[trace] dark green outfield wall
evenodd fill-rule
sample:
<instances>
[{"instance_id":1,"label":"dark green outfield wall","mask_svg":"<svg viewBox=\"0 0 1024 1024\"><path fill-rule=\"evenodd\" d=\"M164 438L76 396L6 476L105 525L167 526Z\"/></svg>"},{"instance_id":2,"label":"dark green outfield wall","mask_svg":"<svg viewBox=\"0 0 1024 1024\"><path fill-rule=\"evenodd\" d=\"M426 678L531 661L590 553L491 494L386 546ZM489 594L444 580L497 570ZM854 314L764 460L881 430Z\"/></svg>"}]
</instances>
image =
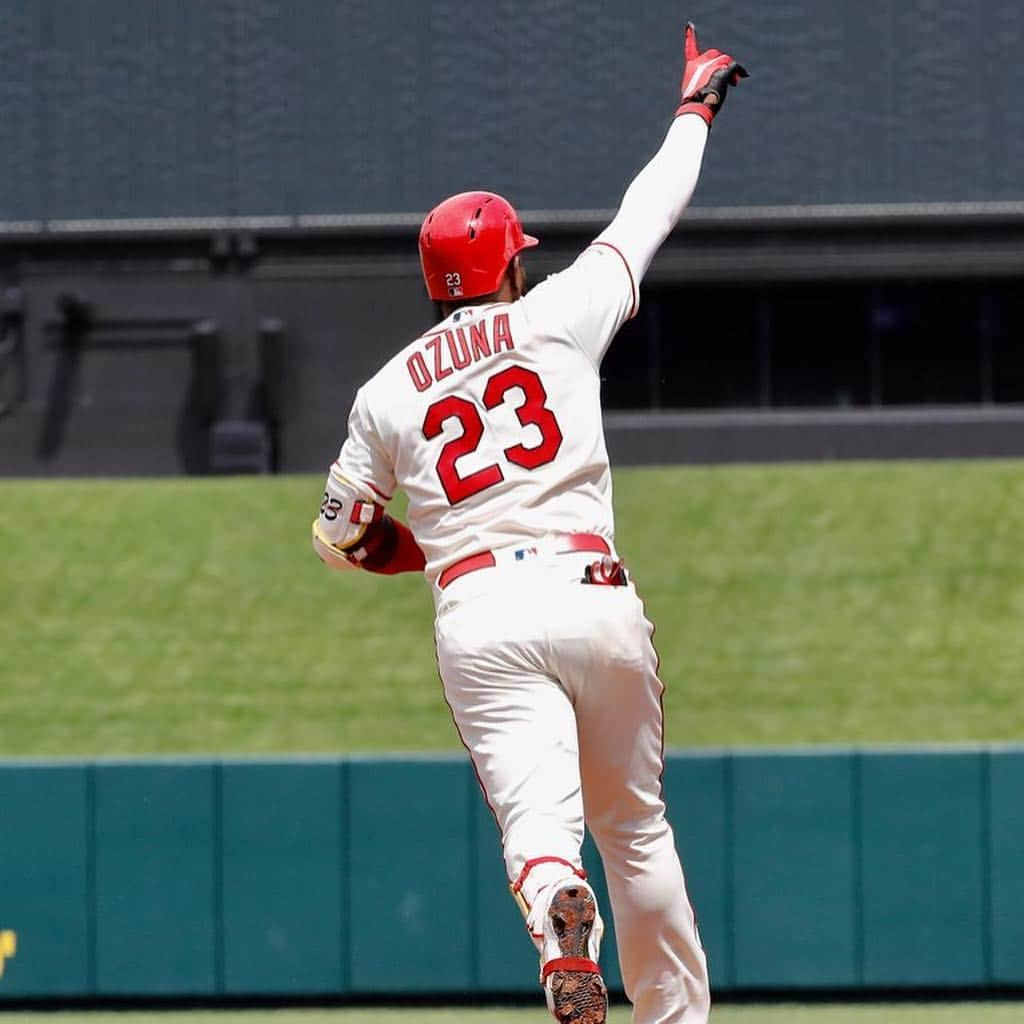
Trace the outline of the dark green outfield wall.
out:
<instances>
[{"instance_id":1,"label":"dark green outfield wall","mask_svg":"<svg viewBox=\"0 0 1024 1024\"><path fill-rule=\"evenodd\" d=\"M437 0L0 0L0 102L5 137L0 152L0 221L60 223L66 219L351 214L423 211L447 193L478 187L503 191L527 210L601 209L616 206L626 183L659 143L679 95L681 23L693 16L705 41L741 56L754 73L716 130L697 206L1024 201L1024 65L1019 59L1024 9L1018 0L990 0L985 5L883 0L722 0L711 6L667 0L535 0L472 4Z\"/></svg>"},{"instance_id":2,"label":"dark green outfield wall","mask_svg":"<svg viewBox=\"0 0 1024 1024\"><path fill-rule=\"evenodd\" d=\"M0 999L135 996L367 995L377 993L488 993L534 989L537 963L506 888L493 822L463 759L349 760L259 762L0 764L0 929L16 933L17 949L0 980ZM1024 975L1024 749L933 752L851 752L677 755L667 762L664 786L718 989L1022 985ZM609 982L619 984L612 938L604 949ZM599 863L590 849L587 867L599 877Z\"/></svg>"}]
</instances>

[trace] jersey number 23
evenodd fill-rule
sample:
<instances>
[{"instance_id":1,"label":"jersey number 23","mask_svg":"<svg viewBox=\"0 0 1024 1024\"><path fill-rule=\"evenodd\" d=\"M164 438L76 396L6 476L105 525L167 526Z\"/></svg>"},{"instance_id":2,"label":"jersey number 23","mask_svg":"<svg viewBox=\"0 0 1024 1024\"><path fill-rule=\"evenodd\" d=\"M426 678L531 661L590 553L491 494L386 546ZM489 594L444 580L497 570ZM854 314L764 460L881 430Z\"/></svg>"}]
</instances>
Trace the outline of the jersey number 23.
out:
<instances>
[{"instance_id":1,"label":"jersey number 23","mask_svg":"<svg viewBox=\"0 0 1024 1024\"><path fill-rule=\"evenodd\" d=\"M454 505L503 481L504 475L500 465L495 463L462 476L457 467L458 459L478 449L485 431L485 424L476 403L454 394L438 400L427 409L423 424L424 438L431 440L441 435L445 422L453 418L459 421L463 432L443 446L435 468L450 504ZM503 454L509 462L529 470L548 464L555 458L562 444L563 436L553 411L546 407L547 395L538 373L520 366L511 366L488 378L482 402L486 410L491 410L504 403L507 392L520 388L525 400L515 409L520 425L537 426L541 436L540 443L531 447L516 444L504 449Z\"/></svg>"}]
</instances>

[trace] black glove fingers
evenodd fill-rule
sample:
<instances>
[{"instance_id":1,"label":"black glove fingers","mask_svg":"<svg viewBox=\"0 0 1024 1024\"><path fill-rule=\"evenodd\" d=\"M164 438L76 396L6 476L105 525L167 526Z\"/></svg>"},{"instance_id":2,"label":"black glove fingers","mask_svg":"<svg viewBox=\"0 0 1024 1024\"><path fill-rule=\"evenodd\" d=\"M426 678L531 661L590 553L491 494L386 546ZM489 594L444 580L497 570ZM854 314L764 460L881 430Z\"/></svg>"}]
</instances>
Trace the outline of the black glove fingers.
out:
<instances>
[{"instance_id":1,"label":"black glove fingers","mask_svg":"<svg viewBox=\"0 0 1024 1024\"><path fill-rule=\"evenodd\" d=\"M738 85L740 79L749 77L749 74L745 68L736 61L733 61L725 70L725 81L732 86Z\"/></svg>"}]
</instances>

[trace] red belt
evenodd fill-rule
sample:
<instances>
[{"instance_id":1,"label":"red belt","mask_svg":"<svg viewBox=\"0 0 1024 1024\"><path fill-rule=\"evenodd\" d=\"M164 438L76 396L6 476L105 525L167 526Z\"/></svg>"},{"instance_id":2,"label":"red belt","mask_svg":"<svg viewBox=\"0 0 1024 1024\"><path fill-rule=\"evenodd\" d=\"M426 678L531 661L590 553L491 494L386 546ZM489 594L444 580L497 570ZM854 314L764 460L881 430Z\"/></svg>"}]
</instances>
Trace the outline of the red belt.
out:
<instances>
[{"instance_id":1,"label":"red belt","mask_svg":"<svg viewBox=\"0 0 1024 1024\"><path fill-rule=\"evenodd\" d=\"M605 555L611 555L611 548L606 539L599 535L591 533L571 533L555 536L555 554L563 554L577 552L590 552ZM492 551L484 551L467 557L454 563L443 570L438 578L438 587L443 590L456 579L469 573L482 569L497 566L497 559ZM525 545L521 550L525 552L530 551L530 545Z\"/></svg>"}]
</instances>

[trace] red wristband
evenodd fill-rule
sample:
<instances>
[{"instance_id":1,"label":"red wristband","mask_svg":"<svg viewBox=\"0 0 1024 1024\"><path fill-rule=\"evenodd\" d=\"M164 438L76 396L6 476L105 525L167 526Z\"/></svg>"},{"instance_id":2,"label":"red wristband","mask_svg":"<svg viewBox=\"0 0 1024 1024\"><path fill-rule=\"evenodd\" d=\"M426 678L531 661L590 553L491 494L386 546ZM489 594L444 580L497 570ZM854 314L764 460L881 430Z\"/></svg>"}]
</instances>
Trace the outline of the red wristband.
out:
<instances>
[{"instance_id":1,"label":"red wristband","mask_svg":"<svg viewBox=\"0 0 1024 1024\"><path fill-rule=\"evenodd\" d=\"M684 114L691 113L695 114L701 117L710 128L714 114L710 107L703 103L692 101L683 103L676 111L676 117Z\"/></svg>"}]
</instances>

